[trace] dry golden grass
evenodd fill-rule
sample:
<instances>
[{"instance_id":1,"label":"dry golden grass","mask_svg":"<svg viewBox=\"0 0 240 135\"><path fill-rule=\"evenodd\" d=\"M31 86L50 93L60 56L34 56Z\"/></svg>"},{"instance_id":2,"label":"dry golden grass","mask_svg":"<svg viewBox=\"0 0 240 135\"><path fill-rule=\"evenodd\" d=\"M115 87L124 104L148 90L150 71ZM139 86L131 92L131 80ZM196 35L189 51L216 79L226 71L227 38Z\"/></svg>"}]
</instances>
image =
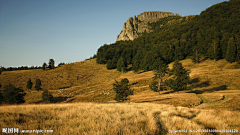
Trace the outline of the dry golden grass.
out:
<instances>
[{"instance_id":1,"label":"dry golden grass","mask_svg":"<svg viewBox=\"0 0 240 135\"><path fill-rule=\"evenodd\" d=\"M230 110L239 111L240 109L240 90L228 90L226 91L219 91L211 93L201 94L205 97L210 101L208 106L207 106L203 108L210 109L221 109Z\"/></svg>"},{"instance_id":2,"label":"dry golden grass","mask_svg":"<svg viewBox=\"0 0 240 135\"><path fill-rule=\"evenodd\" d=\"M30 95L27 90L26 85L29 77L35 85L35 79L39 78L42 82L42 90L47 89L51 91L55 98L56 102L71 102L88 101L103 102L108 101L113 99L114 95L112 89L112 85L115 81L115 78L118 82L123 78L128 78L131 83L136 83L135 87L148 85L152 80L153 72L145 72L141 74L136 74L131 71L124 74L122 74L116 70L107 70L105 65L96 63L96 59L73 63L62 66L52 70L44 71L40 69L34 70L13 71L3 72L0 76L0 81L3 86L2 89L6 85L10 83L15 85L15 87L22 87L27 94L25 97L27 103L41 103L41 93L34 90L34 84ZM142 88L135 91L136 93L142 91ZM63 89L60 91L57 89Z\"/></svg>"},{"instance_id":3,"label":"dry golden grass","mask_svg":"<svg viewBox=\"0 0 240 135\"><path fill-rule=\"evenodd\" d=\"M151 102L161 104L168 104L176 106L192 107L201 104L201 102L208 103L208 105L201 108L211 108L218 109L218 108L230 110L240 110L239 100L240 98L240 72L239 65L236 63L229 64L226 60L219 60L215 64L213 60L203 60L197 64L193 64L191 60L187 59L180 61L186 69L189 69L192 82L189 86L193 91L188 90L182 91L178 94L172 91L162 91L160 97L157 92L152 92L147 85L151 83L154 74L152 71L136 74L132 71L122 74L115 70L107 70L105 65L97 64L95 59L85 61L73 63L61 66L53 70L44 71L40 69L34 70L19 71L3 72L0 76L0 81L3 86L11 83L18 87L22 87L27 94L25 97L27 104L36 103L41 103L41 97L42 91L38 92L33 89L31 95L26 88L26 83L29 77L34 82L36 78L40 78L42 81L42 88L50 90L54 97L55 101L59 103L82 102L114 102L112 98L116 95L112 89L112 85L116 80L119 81L124 78L128 78L134 89L134 94L131 98L131 102ZM173 62L168 66L172 69ZM226 99L221 100L225 95ZM60 91L58 89L60 88L64 88Z\"/></svg>"},{"instance_id":4,"label":"dry golden grass","mask_svg":"<svg viewBox=\"0 0 240 135\"><path fill-rule=\"evenodd\" d=\"M160 96L157 92L155 92L148 90L144 91L144 92L133 95L130 96L131 102L139 103L144 102L149 102L161 104L168 104L172 105L177 106L189 107L196 106L202 103L202 100L194 93L186 93L186 91L182 91L178 93L173 91L162 91Z\"/></svg>"},{"instance_id":5,"label":"dry golden grass","mask_svg":"<svg viewBox=\"0 0 240 135\"><path fill-rule=\"evenodd\" d=\"M190 130L205 129L235 129L239 130L240 120L240 112L217 110L204 110L182 107L175 107L170 105L147 103L110 103L106 104L92 103L70 103L68 104L58 104L36 105L0 106L0 128L7 127L13 127L21 129L19 130L27 129L32 130L36 129L49 130L53 130L53 134L61 134L68 135L73 134L99 135L106 134L126 134L133 135L137 134L141 135L150 134L171 134L168 130L175 130L184 129L188 131ZM192 134L188 132L179 134ZM209 133L198 133L201 134L211 134Z\"/></svg>"}]
</instances>

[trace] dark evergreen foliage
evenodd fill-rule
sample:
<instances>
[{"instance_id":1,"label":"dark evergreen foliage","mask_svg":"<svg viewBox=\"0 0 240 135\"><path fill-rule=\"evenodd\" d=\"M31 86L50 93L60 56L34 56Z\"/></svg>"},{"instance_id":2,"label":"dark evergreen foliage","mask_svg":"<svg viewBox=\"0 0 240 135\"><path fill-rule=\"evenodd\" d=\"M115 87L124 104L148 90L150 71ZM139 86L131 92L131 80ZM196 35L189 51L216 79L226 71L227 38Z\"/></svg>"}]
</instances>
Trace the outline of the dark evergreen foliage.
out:
<instances>
[{"instance_id":1,"label":"dark evergreen foliage","mask_svg":"<svg viewBox=\"0 0 240 135\"><path fill-rule=\"evenodd\" d=\"M158 85L157 87L158 83L157 81L153 81L149 86L150 89L156 92L158 92Z\"/></svg>"},{"instance_id":2,"label":"dark evergreen foliage","mask_svg":"<svg viewBox=\"0 0 240 135\"><path fill-rule=\"evenodd\" d=\"M111 60L108 60L107 65L107 69L116 69L117 67L117 59L115 57Z\"/></svg>"},{"instance_id":3,"label":"dark evergreen foliage","mask_svg":"<svg viewBox=\"0 0 240 135\"><path fill-rule=\"evenodd\" d=\"M154 32L148 33L142 33L139 37L132 41L119 41L115 43L108 45L104 45L99 48L97 54L97 63L106 64L110 60L114 58L118 60L121 57L125 59L128 65L132 63L132 69L136 72L140 69L147 71L152 70L151 65L154 60L157 57L161 56L166 64L170 63L177 59L180 60L184 59L188 56L192 56L193 62L198 63L201 56L206 56L216 61L220 59L224 58L231 62L239 61L239 47L240 41L236 40L240 35L240 1L236 0L234 1L222 2L222 3L214 5L204 11L199 15L187 17L172 16L160 19L159 21L149 24ZM229 38L233 37L234 41L230 43ZM233 56L230 56L232 52L233 52Z\"/></svg>"},{"instance_id":4,"label":"dark evergreen foliage","mask_svg":"<svg viewBox=\"0 0 240 135\"><path fill-rule=\"evenodd\" d=\"M58 64L58 66L65 65L65 64L66 63L62 62Z\"/></svg>"},{"instance_id":5,"label":"dark evergreen foliage","mask_svg":"<svg viewBox=\"0 0 240 135\"><path fill-rule=\"evenodd\" d=\"M166 83L170 85L169 88L170 86L173 90L179 92L177 91L185 90L187 88L187 84L188 84L190 79L189 75L189 71L184 68L181 63L177 60L176 60L173 65L173 69L171 71L172 76L173 74L173 78L168 80L168 83Z\"/></svg>"},{"instance_id":6,"label":"dark evergreen foliage","mask_svg":"<svg viewBox=\"0 0 240 135\"><path fill-rule=\"evenodd\" d=\"M25 91L20 88L15 88L15 86L11 84L8 85L4 86L3 94L4 100L5 103L8 104L23 103L25 102L24 97L27 94L23 92Z\"/></svg>"},{"instance_id":7,"label":"dark evergreen foliage","mask_svg":"<svg viewBox=\"0 0 240 135\"><path fill-rule=\"evenodd\" d=\"M39 66L32 66L30 67L26 66L23 66L19 67L7 67L9 68L1 67L0 70L0 75L2 71L10 71L23 70L36 69L40 69L43 67Z\"/></svg>"},{"instance_id":8,"label":"dark evergreen foliage","mask_svg":"<svg viewBox=\"0 0 240 135\"><path fill-rule=\"evenodd\" d=\"M129 100L128 97L129 95L133 95L133 91L134 90L130 89L129 80L126 78L125 78L120 81L122 82L119 82L115 80L116 81L113 85L113 89L116 93L116 95L114 99L119 102L124 102L125 100Z\"/></svg>"},{"instance_id":9,"label":"dark evergreen foliage","mask_svg":"<svg viewBox=\"0 0 240 135\"><path fill-rule=\"evenodd\" d=\"M231 37L228 42L227 52L226 53L226 60L230 62L230 63L234 62L237 58L237 52L235 42L233 37Z\"/></svg>"},{"instance_id":10,"label":"dark evergreen foliage","mask_svg":"<svg viewBox=\"0 0 240 135\"><path fill-rule=\"evenodd\" d=\"M52 59L49 60L49 65L48 65L50 69L54 69L55 67L55 61Z\"/></svg>"},{"instance_id":11,"label":"dark evergreen foliage","mask_svg":"<svg viewBox=\"0 0 240 135\"><path fill-rule=\"evenodd\" d=\"M168 71L168 65L159 57L158 57L153 64L153 69L155 73L154 80L157 79L158 79L157 88L158 93L159 91L159 95L160 95L161 87L163 87L162 82L162 76L163 78Z\"/></svg>"},{"instance_id":12,"label":"dark evergreen foliage","mask_svg":"<svg viewBox=\"0 0 240 135\"><path fill-rule=\"evenodd\" d=\"M42 102L46 103L50 103L53 102L53 97L51 93L47 90L43 90L45 91L42 93Z\"/></svg>"},{"instance_id":13,"label":"dark evergreen foliage","mask_svg":"<svg viewBox=\"0 0 240 135\"><path fill-rule=\"evenodd\" d=\"M127 61L121 57L120 57L117 63L117 70L123 73L124 72L126 71L127 65Z\"/></svg>"},{"instance_id":14,"label":"dark evergreen foliage","mask_svg":"<svg viewBox=\"0 0 240 135\"><path fill-rule=\"evenodd\" d=\"M38 91L42 89L41 86L41 80L40 79L36 79L35 86L35 90L37 90Z\"/></svg>"},{"instance_id":15,"label":"dark evergreen foliage","mask_svg":"<svg viewBox=\"0 0 240 135\"><path fill-rule=\"evenodd\" d=\"M31 81L30 77L28 81L27 80L27 85L26 86L28 90L29 88L29 93L31 89L33 84Z\"/></svg>"}]
</instances>

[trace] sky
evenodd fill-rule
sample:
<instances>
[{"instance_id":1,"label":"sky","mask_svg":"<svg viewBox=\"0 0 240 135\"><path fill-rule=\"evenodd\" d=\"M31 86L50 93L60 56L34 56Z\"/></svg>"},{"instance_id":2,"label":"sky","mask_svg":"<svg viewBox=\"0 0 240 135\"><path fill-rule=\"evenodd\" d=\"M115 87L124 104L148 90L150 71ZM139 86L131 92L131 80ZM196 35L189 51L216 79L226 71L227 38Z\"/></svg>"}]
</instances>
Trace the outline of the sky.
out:
<instances>
[{"instance_id":1,"label":"sky","mask_svg":"<svg viewBox=\"0 0 240 135\"><path fill-rule=\"evenodd\" d=\"M129 18L147 11L157 11L177 13L183 16L200 14L202 11L215 4L223 2L225 0L0 0L0 66L8 67L31 66L41 66L44 62L48 63L50 59L54 59L56 66L61 62L69 63L82 61L95 54L101 45L115 43L117 37L120 33L123 27L123 25Z\"/></svg>"}]
</instances>

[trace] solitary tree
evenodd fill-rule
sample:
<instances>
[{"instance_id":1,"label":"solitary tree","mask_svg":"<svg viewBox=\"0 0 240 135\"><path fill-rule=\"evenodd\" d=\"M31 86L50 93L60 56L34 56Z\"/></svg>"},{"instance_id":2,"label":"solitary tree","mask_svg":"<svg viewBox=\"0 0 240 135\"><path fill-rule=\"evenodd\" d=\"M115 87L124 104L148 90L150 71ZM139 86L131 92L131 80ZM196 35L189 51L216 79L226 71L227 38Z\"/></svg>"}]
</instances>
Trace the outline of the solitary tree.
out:
<instances>
[{"instance_id":1,"label":"solitary tree","mask_svg":"<svg viewBox=\"0 0 240 135\"><path fill-rule=\"evenodd\" d=\"M42 69L46 71L47 66L48 65L44 62L42 66Z\"/></svg>"},{"instance_id":2,"label":"solitary tree","mask_svg":"<svg viewBox=\"0 0 240 135\"><path fill-rule=\"evenodd\" d=\"M27 85L26 86L28 90L29 88L29 93L31 93L31 90L33 83L32 84L30 77L28 81L27 80Z\"/></svg>"},{"instance_id":3,"label":"solitary tree","mask_svg":"<svg viewBox=\"0 0 240 135\"><path fill-rule=\"evenodd\" d=\"M190 79L189 75L189 71L184 68L181 63L177 60L176 60L173 65L172 74L174 75L172 79L170 79L168 84L170 84L170 86L173 90L178 92L187 88L187 84L188 84Z\"/></svg>"},{"instance_id":4,"label":"solitary tree","mask_svg":"<svg viewBox=\"0 0 240 135\"><path fill-rule=\"evenodd\" d=\"M36 79L35 88L37 91L41 90L41 80L40 79Z\"/></svg>"},{"instance_id":5,"label":"solitary tree","mask_svg":"<svg viewBox=\"0 0 240 135\"><path fill-rule=\"evenodd\" d=\"M167 64L162 61L164 60L160 60L162 59L158 57L156 61L155 61L153 65L153 69L155 73L154 80L157 79L158 79L157 88L158 93L159 91L159 96L160 94L161 89L162 77L164 77L168 70L168 68ZM152 83L152 88L154 88L154 83Z\"/></svg>"},{"instance_id":6,"label":"solitary tree","mask_svg":"<svg viewBox=\"0 0 240 135\"><path fill-rule=\"evenodd\" d=\"M42 94L42 101L46 103L47 101L49 103L53 101L53 97L51 93L47 90L45 90Z\"/></svg>"},{"instance_id":7,"label":"solitary tree","mask_svg":"<svg viewBox=\"0 0 240 135\"><path fill-rule=\"evenodd\" d=\"M15 88L15 86L11 84L4 86L3 96L4 98L4 102L8 104L23 103L25 102L24 97L26 94L23 90L19 88Z\"/></svg>"},{"instance_id":8,"label":"solitary tree","mask_svg":"<svg viewBox=\"0 0 240 135\"><path fill-rule=\"evenodd\" d=\"M49 67L50 69L54 69L55 67L55 61L52 59L50 59L49 62Z\"/></svg>"},{"instance_id":9,"label":"solitary tree","mask_svg":"<svg viewBox=\"0 0 240 135\"><path fill-rule=\"evenodd\" d=\"M120 81L122 82L119 82L115 80L116 81L113 85L113 88L116 93L115 100L119 102L124 102L125 100L129 100L128 97L129 95L133 95L133 91L134 90L130 89L129 80L126 78L125 78Z\"/></svg>"}]
</instances>

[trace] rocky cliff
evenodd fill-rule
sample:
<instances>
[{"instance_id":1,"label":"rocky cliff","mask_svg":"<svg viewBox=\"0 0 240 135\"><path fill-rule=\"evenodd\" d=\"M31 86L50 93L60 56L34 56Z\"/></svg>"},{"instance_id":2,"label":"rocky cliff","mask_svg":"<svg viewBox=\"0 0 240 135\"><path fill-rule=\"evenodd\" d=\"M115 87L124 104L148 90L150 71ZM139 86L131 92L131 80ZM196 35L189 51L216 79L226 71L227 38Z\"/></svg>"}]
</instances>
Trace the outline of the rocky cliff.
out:
<instances>
[{"instance_id":1,"label":"rocky cliff","mask_svg":"<svg viewBox=\"0 0 240 135\"><path fill-rule=\"evenodd\" d=\"M125 40L132 40L136 38L142 33L145 31L148 32L150 32L150 28L148 28L148 22L155 22L162 18L170 16L178 15L179 14L174 14L170 12L145 12L137 16L134 16L134 18L130 17L127 21L128 22L124 23L123 29L119 35L118 36L116 41Z\"/></svg>"}]
</instances>

